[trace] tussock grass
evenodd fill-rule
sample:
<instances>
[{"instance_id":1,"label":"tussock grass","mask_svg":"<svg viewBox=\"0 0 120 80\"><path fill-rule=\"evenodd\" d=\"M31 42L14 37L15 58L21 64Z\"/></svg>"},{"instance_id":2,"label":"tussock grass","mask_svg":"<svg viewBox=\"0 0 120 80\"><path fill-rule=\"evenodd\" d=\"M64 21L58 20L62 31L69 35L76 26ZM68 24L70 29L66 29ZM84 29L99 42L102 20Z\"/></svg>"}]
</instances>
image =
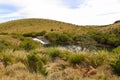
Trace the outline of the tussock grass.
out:
<instances>
[{"instance_id":1,"label":"tussock grass","mask_svg":"<svg viewBox=\"0 0 120 80\"><path fill-rule=\"evenodd\" d=\"M3 76L1 77L0 78L2 80L9 80L16 79L20 80L20 79L24 80L39 79L43 80L48 79L46 80L60 79L64 80L68 79L77 80L81 79L84 80L103 79L107 80L111 79L116 80L114 79L119 79L119 77L113 73L112 68L110 65L110 64L112 60L116 60L116 56L119 56L116 54L110 53L107 51L101 50L103 51L91 52L78 52L76 53L70 52L66 50L62 50L58 48L53 47L51 48L42 48L34 49L34 51L27 52L23 50L18 50L14 51L10 49L7 50L2 52L0 56L0 57L2 60L2 62L4 62L4 58L8 58L5 60L12 62L12 64L7 65L7 66L0 70L1 71L0 76ZM82 76L86 73L83 71L89 69L89 66L91 66L95 68L97 70L97 74L96 74L92 76L91 75L88 77L84 77ZM46 75L46 72L49 73ZM40 71L39 73L37 72ZM32 73L31 71L32 69ZM2 57L3 56L3 59ZM54 60L51 60L52 59ZM112 75L114 76L111 76Z\"/></svg>"},{"instance_id":2,"label":"tussock grass","mask_svg":"<svg viewBox=\"0 0 120 80\"><path fill-rule=\"evenodd\" d=\"M0 71L1 72L0 76L0 80L34 80L39 79L37 80L41 79L39 80L45 80L45 78L40 74L34 74L30 73L24 64L20 63L16 63L16 64L11 65L7 67L2 71Z\"/></svg>"}]
</instances>

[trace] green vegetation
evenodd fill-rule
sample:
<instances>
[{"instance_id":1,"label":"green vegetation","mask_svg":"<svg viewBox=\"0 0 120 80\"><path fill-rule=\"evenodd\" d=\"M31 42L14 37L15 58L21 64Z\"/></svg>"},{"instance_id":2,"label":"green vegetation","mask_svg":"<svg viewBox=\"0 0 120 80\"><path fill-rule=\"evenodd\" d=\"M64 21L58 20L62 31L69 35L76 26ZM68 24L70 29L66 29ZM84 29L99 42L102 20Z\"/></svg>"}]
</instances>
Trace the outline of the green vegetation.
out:
<instances>
[{"instance_id":1,"label":"green vegetation","mask_svg":"<svg viewBox=\"0 0 120 80\"><path fill-rule=\"evenodd\" d=\"M66 45L67 44L71 44L72 38L73 37L68 34L62 33L61 34L59 33L49 33L45 35L46 39L47 39L54 44L62 44Z\"/></svg>"},{"instance_id":2,"label":"green vegetation","mask_svg":"<svg viewBox=\"0 0 120 80\"><path fill-rule=\"evenodd\" d=\"M15 79L22 80L119 80L120 78L120 46L120 25L119 21L115 22L114 24L101 26L79 26L62 22L44 19L21 19L23 20L10 21L6 23L1 23L0 26L0 80L11 80ZM83 47L81 51L71 51L65 48L61 47L62 46L67 46L65 45L70 45L68 46L74 45ZM43 46L39 43L32 40L32 37L36 37L41 39L45 41L50 41L50 46Z\"/></svg>"},{"instance_id":3,"label":"green vegetation","mask_svg":"<svg viewBox=\"0 0 120 80\"><path fill-rule=\"evenodd\" d=\"M3 58L1 59L5 67L6 67L11 64L15 63L15 59L12 55L8 54L7 55L2 53L0 54L0 58Z\"/></svg>"},{"instance_id":4,"label":"green vegetation","mask_svg":"<svg viewBox=\"0 0 120 80\"><path fill-rule=\"evenodd\" d=\"M47 75L47 72L44 66L42 65L44 65L40 57L38 56L40 55L34 54L31 54L27 55L27 62L28 66L27 64L28 69L32 72L40 72L44 75Z\"/></svg>"},{"instance_id":5,"label":"green vegetation","mask_svg":"<svg viewBox=\"0 0 120 80\"><path fill-rule=\"evenodd\" d=\"M74 65L76 64L80 64L84 61L85 57L85 55L79 54L71 54L71 56L69 58L70 63Z\"/></svg>"},{"instance_id":6,"label":"green vegetation","mask_svg":"<svg viewBox=\"0 0 120 80\"><path fill-rule=\"evenodd\" d=\"M31 50L39 47L39 44L38 44L30 39L25 39L20 43L19 47L22 49L27 50L25 51L30 51Z\"/></svg>"},{"instance_id":7,"label":"green vegetation","mask_svg":"<svg viewBox=\"0 0 120 80\"><path fill-rule=\"evenodd\" d=\"M22 35L25 37L34 37L41 36L45 35L46 31L40 31L42 32L37 32L25 33Z\"/></svg>"},{"instance_id":8,"label":"green vegetation","mask_svg":"<svg viewBox=\"0 0 120 80\"><path fill-rule=\"evenodd\" d=\"M113 60L112 60L110 64L115 74L116 73L118 75L120 75L120 57L117 58Z\"/></svg>"},{"instance_id":9,"label":"green vegetation","mask_svg":"<svg viewBox=\"0 0 120 80\"><path fill-rule=\"evenodd\" d=\"M73 74L75 78L81 79L83 79L82 75L87 75L92 76L92 79L99 79L99 78L103 79L104 77L113 79L114 80L115 78L119 79L118 76L120 72L119 69L119 64L120 60L118 56L119 54L114 55L114 53L112 53L112 54L107 51L100 51L94 52L97 54L95 54L92 52L81 52L77 53L73 52L70 52L66 50L61 50L57 48L49 47L51 48L42 48L34 49L34 51L26 52L27 51L17 50L13 52L12 50L5 51L3 55L3 53L0 53L0 59L2 64L3 62L4 67L9 70L9 73L8 70L7 71L3 70L0 75L2 75L2 77L6 76L6 75L10 77L11 80L11 78L13 77L17 77L16 76L18 73L15 72L20 72L22 69L22 73L19 75L22 75L20 78L23 78L24 76L21 74L26 74L26 76L29 70L29 74L28 75L32 74L31 78L34 74L38 76L36 76L34 79L38 78L39 77L36 77L41 75L43 79L47 79L49 78L50 80L55 79L59 79L57 78L64 80L67 78L74 77L69 75ZM90 66L97 70L97 74L91 75L93 74L88 74L89 72L89 70L91 70ZM114 75L112 78L111 76L106 74L106 68L108 68L108 66L110 66L108 70L107 71L109 74ZM66 72L66 76L64 76L60 77L61 73L63 76L65 70ZM89 80L90 77L86 77L88 76L84 77L84 78ZM56 76L59 75L58 77L50 77L52 76ZM78 74L79 70L81 70L80 73L81 74ZM11 75L7 75L10 73L12 76L12 77L9 76ZM87 70L88 70L88 73L87 72L83 72ZM12 66L16 65L16 67L14 67ZM3 74L3 72L6 73L6 74ZM13 73L15 74L12 75L12 73ZM11 70L10 70L11 68L13 69ZM27 79L28 77L28 76L26 77ZM102 70L102 75L101 73ZM115 74L112 73L114 72ZM13 70L14 68L14 72ZM77 73L76 71L77 69ZM57 74L56 72L57 70ZM73 79L75 80L77 79ZM21 66L22 65L24 66ZM97 75L98 74L100 75Z\"/></svg>"},{"instance_id":10,"label":"green vegetation","mask_svg":"<svg viewBox=\"0 0 120 80\"><path fill-rule=\"evenodd\" d=\"M60 50L53 48L48 48L46 52L46 54L47 54L54 59L54 58L59 57L61 57L62 56L60 52Z\"/></svg>"},{"instance_id":11,"label":"green vegetation","mask_svg":"<svg viewBox=\"0 0 120 80\"><path fill-rule=\"evenodd\" d=\"M14 47L10 44L12 43L7 42L9 41L1 40L0 43L0 52L7 49L13 48Z\"/></svg>"},{"instance_id":12,"label":"green vegetation","mask_svg":"<svg viewBox=\"0 0 120 80\"><path fill-rule=\"evenodd\" d=\"M81 47L86 48L91 50L96 49L97 42L92 38L86 35L76 35L75 37L74 35L73 41L74 39L74 43L77 45L80 45Z\"/></svg>"},{"instance_id":13,"label":"green vegetation","mask_svg":"<svg viewBox=\"0 0 120 80\"><path fill-rule=\"evenodd\" d=\"M113 53L115 53L119 54L120 52L120 46L117 47L113 49Z\"/></svg>"},{"instance_id":14,"label":"green vegetation","mask_svg":"<svg viewBox=\"0 0 120 80\"><path fill-rule=\"evenodd\" d=\"M120 41L119 37L116 36L118 35L111 33L111 34L99 32L93 32L88 35L95 40L96 42L97 40L97 44L98 43L100 47L109 48L115 48L115 47L120 45Z\"/></svg>"}]
</instances>

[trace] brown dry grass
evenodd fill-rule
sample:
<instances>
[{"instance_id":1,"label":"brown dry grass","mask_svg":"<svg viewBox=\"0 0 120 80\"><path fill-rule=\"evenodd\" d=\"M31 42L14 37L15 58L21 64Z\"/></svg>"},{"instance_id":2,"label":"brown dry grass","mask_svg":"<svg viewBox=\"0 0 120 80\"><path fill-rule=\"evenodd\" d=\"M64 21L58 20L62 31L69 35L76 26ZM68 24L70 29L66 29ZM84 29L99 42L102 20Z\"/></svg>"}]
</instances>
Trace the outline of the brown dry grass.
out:
<instances>
[{"instance_id":1,"label":"brown dry grass","mask_svg":"<svg viewBox=\"0 0 120 80\"><path fill-rule=\"evenodd\" d=\"M59 58L57 58L53 61L48 61L46 65L45 63L46 70L48 71L48 75L46 77L39 73L33 73L29 72L29 71L25 65L20 61L14 63L9 65L5 68L0 69L0 80L119 80L120 78L119 76L114 75L109 65L109 61L112 59L114 59L116 55L110 54L109 52L105 51L99 51L95 53L84 51L85 52L69 53L72 54L80 54L85 55L86 58L86 61L94 60L95 58L99 58L100 56L105 57L104 60L104 61L101 66L99 66L96 68L95 68L97 72L96 74L87 76L84 76L86 72L86 70L90 67L84 65L84 61L82 64L76 65L72 65L67 61L63 59ZM26 56L31 53L24 51L21 50L13 52L12 50L8 49L3 52L5 56L6 55L10 55L14 56L11 58L16 58L23 61L26 60ZM33 51L31 52L35 52L40 55L45 55L46 49L44 48L40 48ZM87 60L88 57L89 60Z\"/></svg>"},{"instance_id":2,"label":"brown dry grass","mask_svg":"<svg viewBox=\"0 0 120 80\"><path fill-rule=\"evenodd\" d=\"M52 31L51 30L51 29L55 32L63 32L61 33L65 32L77 34L81 34L86 33L88 30L97 29L90 26L85 27L87 26L85 26L83 27L67 23L55 21L54 20L42 19L22 19L20 20L11 21L4 23L0 24L0 32L13 33L22 33L33 32L37 32L44 31L44 30L48 32ZM96 27L95 25L94 27Z\"/></svg>"},{"instance_id":3,"label":"brown dry grass","mask_svg":"<svg viewBox=\"0 0 120 80\"><path fill-rule=\"evenodd\" d=\"M33 18L31 19L24 19L11 21L3 23L0 24L0 32L3 33L1 32L6 33L22 33L35 32L39 32L44 31L51 32L51 30L55 32L59 32L61 33L65 32L75 34L84 34L91 31L98 31L107 32L111 31L115 29L120 29L120 23L116 23L108 25L98 26L80 26L68 23L61 22L53 20L45 19L37 19Z\"/></svg>"},{"instance_id":4,"label":"brown dry grass","mask_svg":"<svg viewBox=\"0 0 120 80\"><path fill-rule=\"evenodd\" d=\"M0 40L4 40L12 44L13 45L17 46L18 44L19 46L20 40L18 39L16 39L11 36L13 35L0 35Z\"/></svg>"}]
</instances>

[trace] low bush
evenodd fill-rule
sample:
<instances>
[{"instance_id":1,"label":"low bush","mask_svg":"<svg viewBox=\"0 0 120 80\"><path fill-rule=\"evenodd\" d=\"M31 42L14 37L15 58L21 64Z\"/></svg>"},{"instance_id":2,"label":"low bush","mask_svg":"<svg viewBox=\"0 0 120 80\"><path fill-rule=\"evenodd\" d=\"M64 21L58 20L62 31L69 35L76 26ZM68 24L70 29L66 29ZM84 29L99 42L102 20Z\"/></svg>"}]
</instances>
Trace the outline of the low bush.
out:
<instances>
[{"instance_id":1,"label":"low bush","mask_svg":"<svg viewBox=\"0 0 120 80\"><path fill-rule=\"evenodd\" d=\"M96 32L92 32L88 34L89 36L95 40L100 44L104 45L105 47L110 46L108 47L112 46L110 47L115 47L119 45L120 45L120 38L116 35L118 34L112 33L108 33Z\"/></svg>"},{"instance_id":2,"label":"low bush","mask_svg":"<svg viewBox=\"0 0 120 80\"><path fill-rule=\"evenodd\" d=\"M113 49L113 51L112 49L113 53L119 54L120 52L120 46L118 46L118 47Z\"/></svg>"},{"instance_id":3,"label":"low bush","mask_svg":"<svg viewBox=\"0 0 120 80\"><path fill-rule=\"evenodd\" d=\"M60 36L56 33L49 33L45 35L45 39L46 37L50 42L55 43L56 43L59 37Z\"/></svg>"},{"instance_id":4,"label":"low bush","mask_svg":"<svg viewBox=\"0 0 120 80\"><path fill-rule=\"evenodd\" d=\"M0 34L1 35L8 35L8 33L3 32L1 33Z\"/></svg>"},{"instance_id":5,"label":"low bush","mask_svg":"<svg viewBox=\"0 0 120 80\"><path fill-rule=\"evenodd\" d=\"M46 54L46 51L42 52L43 51L38 51L34 50L32 53L39 55L39 57L40 57L42 62L45 64L49 61L50 61L50 59L49 55Z\"/></svg>"},{"instance_id":6,"label":"low bush","mask_svg":"<svg viewBox=\"0 0 120 80\"><path fill-rule=\"evenodd\" d=\"M60 50L59 50L55 48L48 48L46 52L46 54L48 54L52 59L53 57L53 59L57 57L61 57L62 56Z\"/></svg>"},{"instance_id":7,"label":"low bush","mask_svg":"<svg viewBox=\"0 0 120 80\"><path fill-rule=\"evenodd\" d=\"M120 75L120 57L118 57L118 58L111 61L110 64L111 67L115 74L116 73L118 75Z\"/></svg>"},{"instance_id":8,"label":"low bush","mask_svg":"<svg viewBox=\"0 0 120 80\"><path fill-rule=\"evenodd\" d=\"M20 44L19 46L20 48L25 50L28 51L29 51L38 47L39 47L39 44L38 43L33 41L30 39L24 39Z\"/></svg>"},{"instance_id":9,"label":"low bush","mask_svg":"<svg viewBox=\"0 0 120 80\"><path fill-rule=\"evenodd\" d=\"M0 52L6 49L10 49L13 48L13 47L10 42L4 40L0 40Z\"/></svg>"},{"instance_id":10,"label":"low bush","mask_svg":"<svg viewBox=\"0 0 120 80\"><path fill-rule=\"evenodd\" d=\"M37 32L25 33L22 35L25 37L33 37L42 36L46 34L46 31L40 31L42 32Z\"/></svg>"},{"instance_id":11,"label":"low bush","mask_svg":"<svg viewBox=\"0 0 120 80\"><path fill-rule=\"evenodd\" d=\"M100 66L105 63L106 60L107 62L108 57L107 59L107 55L100 52L101 53L98 52L97 54L93 54L93 56L91 53L91 57L90 55L88 59L88 64L94 67L96 67Z\"/></svg>"},{"instance_id":12,"label":"low bush","mask_svg":"<svg viewBox=\"0 0 120 80\"><path fill-rule=\"evenodd\" d=\"M69 34L61 33L49 33L44 36L51 42L55 44L61 44L59 45L65 44L63 45L67 44L70 44L72 42L72 38Z\"/></svg>"},{"instance_id":13,"label":"low bush","mask_svg":"<svg viewBox=\"0 0 120 80\"><path fill-rule=\"evenodd\" d=\"M12 64L16 61L14 57L13 56L9 54L5 54L1 53L0 56L2 59L1 60L3 63L5 67L6 67L11 64Z\"/></svg>"},{"instance_id":14,"label":"low bush","mask_svg":"<svg viewBox=\"0 0 120 80\"><path fill-rule=\"evenodd\" d=\"M81 47L86 48L91 50L92 48L92 50L95 49L96 49L97 42L93 39L86 35L77 35L73 37L74 43L81 46Z\"/></svg>"},{"instance_id":15,"label":"low bush","mask_svg":"<svg viewBox=\"0 0 120 80\"><path fill-rule=\"evenodd\" d=\"M83 54L79 54L75 53L77 54L71 54L68 59L71 64L73 64L73 65L82 63L85 59L86 56Z\"/></svg>"},{"instance_id":16,"label":"low bush","mask_svg":"<svg viewBox=\"0 0 120 80\"><path fill-rule=\"evenodd\" d=\"M44 64L39 55L35 54L32 53L32 54L27 55L27 63L26 63L28 68L30 72L42 73L43 75L47 75L47 72L44 66Z\"/></svg>"}]
</instances>

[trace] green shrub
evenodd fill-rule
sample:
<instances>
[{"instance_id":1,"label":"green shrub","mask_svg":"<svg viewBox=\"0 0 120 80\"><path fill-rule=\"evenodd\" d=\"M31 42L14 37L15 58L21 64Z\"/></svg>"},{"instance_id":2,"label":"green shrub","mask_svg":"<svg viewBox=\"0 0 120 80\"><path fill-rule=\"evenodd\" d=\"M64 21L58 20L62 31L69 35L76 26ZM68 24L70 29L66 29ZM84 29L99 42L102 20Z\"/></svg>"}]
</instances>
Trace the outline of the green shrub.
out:
<instances>
[{"instance_id":1,"label":"green shrub","mask_svg":"<svg viewBox=\"0 0 120 80\"><path fill-rule=\"evenodd\" d=\"M65 44L63 43L68 44L72 41L72 37L67 34L59 34L59 39L58 40L59 42Z\"/></svg>"},{"instance_id":2,"label":"green shrub","mask_svg":"<svg viewBox=\"0 0 120 80\"><path fill-rule=\"evenodd\" d=\"M110 65L115 73L118 75L120 75L120 57L110 62Z\"/></svg>"},{"instance_id":3,"label":"green shrub","mask_svg":"<svg viewBox=\"0 0 120 80\"><path fill-rule=\"evenodd\" d=\"M33 37L42 36L46 34L46 31L40 31L42 32L37 32L25 33L22 35L25 37Z\"/></svg>"},{"instance_id":4,"label":"green shrub","mask_svg":"<svg viewBox=\"0 0 120 80\"><path fill-rule=\"evenodd\" d=\"M11 55L9 54L5 54L1 53L0 56L2 57L2 61L5 67L7 67L9 65L14 63L15 62L15 58Z\"/></svg>"},{"instance_id":5,"label":"green shrub","mask_svg":"<svg viewBox=\"0 0 120 80\"><path fill-rule=\"evenodd\" d=\"M69 60L70 63L73 64L73 65L82 63L85 59L85 55L83 54L79 54L75 53L77 54L71 54L68 60Z\"/></svg>"},{"instance_id":6,"label":"green shrub","mask_svg":"<svg viewBox=\"0 0 120 80\"><path fill-rule=\"evenodd\" d=\"M34 54L38 54L41 59L41 60L45 65L49 60L50 62L50 59L48 55L45 54L47 53L43 53L40 51L41 52L34 50L33 52Z\"/></svg>"},{"instance_id":7,"label":"green shrub","mask_svg":"<svg viewBox=\"0 0 120 80\"><path fill-rule=\"evenodd\" d=\"M29 33L24 33L23 36L26 37L36 37L36 32L33 32Z\"/></svg>"},{"instance_id":8,"label":"green shrub","mask_svg":"<svg viewBox=\"0 0 120 80\"><path fill-rule=\"evenodd\" d=\"M59 50L55 48L48 48L46 52L46 54L47 54L54 59L55 58L57 57L61 57L62 55L61 56L60 50Z\"/></svg>"},{"instance_id":9,"label":"green shrub","mask_svg":"<svg viewBox=\"0 0 120 80\"><path fill-rule=\"evenodd\" d=\"M6 33L2 32L1 34L0 32L0 35L8 35L8 33Z\"/></svg>"},{"instance_id":10,"label":"green shrub","mask_svg":"<svg viewBox=\"0 0 120 80\"><path fill-rule=\"evenodd\" d=\"M118 46L119 44L119 38L115 35L117 34L110 34L107 40L107 44L108 44L112 46Z\"/></svg>"},{"instance_id":11,"label":"green shrub","mask_svg":"<svg viewBox=\"0 0 120 80\"><path fill-rule=\"evenodd\" d=\"M46 33L46 31L40 31L42 32L38 32L37 35L38 36L44 36Z\"/></svg>"},{"instance_id":12,"label":"green shrub","mask_svg":"<svg viewBox=\"0 0 120 80\"><path fill-rule=\"evenodd\" d=\"M27 55L27 66L30 72L42 73L43 75L47 75L47 72L41 59L39 55L35 54L32 53L32 54Z\"/></svg>"},{"instance_id":13,"label":"green shrub","mask_svg":"<svg viewBox=\"0 0 120 80\"><path fill-rule=\"evenodd\" d=\"M78 35L74 36L73 40L74 38L74 43L81 46L81 47L89 49L96 49L97 42L93 39L86 35Z\"/></svg>"},{"instance_id":14,"label":"green shrub","mask_svg":"<svg viewBox=\"0 0 120 80\"><path fill-rule=\"evenodd\" d=\"M60 36L56 33L49 33L44 36L51 42L54 43L56 43L59 37Z\"/></svg>"},{"instance_id":15,"label":"green shrub","mask_svg":"<svg viewBox=\"0 0 120 80\"><path fill-rule=\"evenodd\" d=\"M68 60L70 55L73 53L67 50L62 50L61 53L61 58L64 60Z\"/></svg>"},{"instance_id":16,"label":"green shrub","mask_svg":"<svg viewBox=\"0 0 120 80\"><path fill-rule=\"evenodd\" d=\"M110 35L105 33L99 32L92 32L88 34L88 35L99 43L106 44L107 42L107 40L109 36Z\"/></svg>"},{"instance_id":17,"label":"green shrub","mask_svg":"<svg viewBox=\"0 0 120 80\"><path fill-rule=\"evenodd\" d=\"M49 33L44 36L51 42L57 44L70 44L72 40L72 37L70 35L63 33Z\"/></svg>"},{"instance_id":18,"label":"green shrub","mask_svg":"<svg viewBox=\"0 0 120 80\"><path fill-rule=\"evenodd\" d=\"M24 39L24 36L20 34L12 33L11 32L12 38L13 38L21 40Z\"/></svg>"},{"instance_id":19,"label":"green shrub","mask_svg":"<svg viewBox=\"0 0 120 80\"><path fill-rule=\"evenodd\" d=\"M113 53L115 53L119 54L120 52L120 46L118 46L118 47L113 49L113 51L112 49Z\"/></svg>"},{"instance_id":20,"label":"green shrub","mask_svg":"<svg viewBox=\"0 0 120 80\"><path fill-rule=\"evenodd\" d=\"M13 48L13 47L10 42L4 40L0 40L0 52L6 49L10 49Z\"/></svg>"},{"instance_id":21,"label":"green shrub","mask_svg":"<svg viewBox=\"0 0 120 80\"><path fill-rule=\"evenodd\" d=\"M41 61L45 64L49 61L50 61L50 60L49 56L46 55L42 55L41 57Z\"/></svg>"},{"instance_id":22,"label":"green shrub","mask_svg":"<svg viewBox=\"0 0 120 80\"><path fill-rule=\"evenodd\" d=\"M112 33L109 34L109 33L95 32L91 32L93 33L89 33L88 35L95 40L100 44L103 44L106 48L108 45L112 47L116 47L116 46L120 45L120 40L118 36L116 35L118 34Z\"/></svg>"},{"instance_id":23,"label":"green shrub","mask_svg":"<svg viewBox=\"0 0 120 80\"><path fill-rule=\"evenodd\" d=\"M87 59L89 59L88 63L89 62L88 64L94 66L92 67L97 67L102 65L102 63L103 65L106 60L107 62L107 55L100 53L96 53L98 54L94 54Z\"/></svg>"},{"instance_id":24,"label":"green shrub","mask_svg":"<svg viewBox=\"0 0 120 80\"><path fill-rule=\"evenodd\" d=\"M25 50L28 51L29 51L38 47L39 47L38 43L35 42L30 39L24 39L20 44L19 46L20 48Z\"/></svg>"}]
</instances>

